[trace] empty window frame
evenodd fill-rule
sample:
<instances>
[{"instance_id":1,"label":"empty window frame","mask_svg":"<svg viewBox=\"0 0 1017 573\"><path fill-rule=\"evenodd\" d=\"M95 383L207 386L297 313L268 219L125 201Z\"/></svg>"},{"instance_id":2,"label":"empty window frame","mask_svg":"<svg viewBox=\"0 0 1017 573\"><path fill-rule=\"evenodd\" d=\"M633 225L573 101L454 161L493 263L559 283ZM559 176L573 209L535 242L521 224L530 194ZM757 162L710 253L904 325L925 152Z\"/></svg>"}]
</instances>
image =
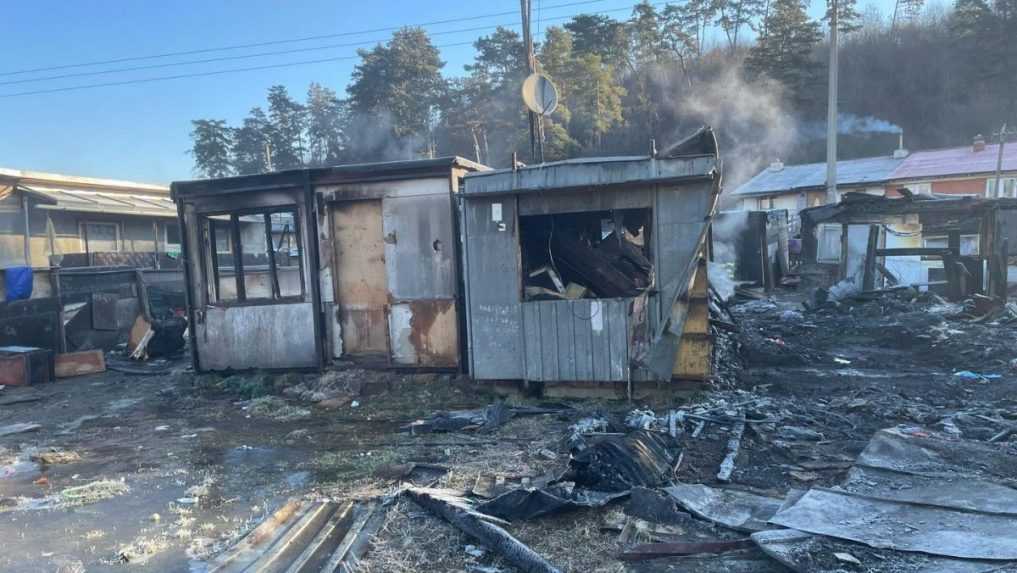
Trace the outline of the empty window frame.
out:
<instances>
[{"instance_id":1,"label":"empty window frame","mask_svg":"<svg viewBox=\"0 0 1017 573\"><path fill-rule=\"evenodd\" d=\"M979 254L980 235L976 234L961 235L960 240L960 256L975 256ZM931 236L923 238L923 246L926 248L948 248L948 237L944 236ZM923 260L930 260L939 261L942 257L933 257L923 256Z\"/></svg>"},{"instance_id":2,"label":"empty window frame","mask_svg":"<svg viewBox=\"0 0 1017 573\"><path fill-rule=\"evenodd\" d=\"M83 250L87 253L106 252L119 252L121 249L121 231L119 223L111 222L99 222L87 221L80 223L79 231Z\"/></svg>"},{"instance_id":3,"label":"empty window frame","mask_svg":"<svg viewBox=\"0 0 1017 573\"><path fill-rule=\"evenodd\" d=\"M1001 177L999 181L1002 192L998 194L996 192L996 177L991 177L986 180L986 191L985 196L989 198L1017 198L1017 177Z\"/></svg>"},{"instance_id":4,"label":"empty window frame","mask_svg":"<svg viewBox=\"0 0 1017 573\"><path fill-rule=\"evenodd\" d=\"M206 281L208 300L214 303L248 303L255 304L276 301L282 302L303 300L306 292L299 224L296 210L292 208L260 210L246 210L203 217L201 221L203 240L203 265L206 270ZM290 229L287 249L285 240L274 232L277 221L285 221Z\"/></svg>"},{"instance_id":5,"label":"empty window frame","mask_svg":"<svg viewBox=\"0 0 1017 573\"><path fill-rule=\"evenodd\" d=\"M164 223L163 251L172 254L177 254L181 252L181 245L179 227L176 222Z\"/></svg>"},{"instance_id":6,"label":"empty window frame","mask_svg":"<svg viewBox=\"0 0 1017 573\"><path fill-rule=\"evenodd\" d=\"M842 226L839 224L820 224L818 230L818 243L817 262L826 263L836 263L840 261L842 245Z\"/></svg>"},{"instance_id":7,"label":"empty window frame","mask_svg":"<svg viewBox=\"0 0 1017 573\"><path fill-rule=\"evenodd\" d=\"M519 217L522 264L522 300L539 300L634 297L654 285L654 271L650 249L652 209L626 209L622 210L523 216Z\"/></svg>"}]
</instances>

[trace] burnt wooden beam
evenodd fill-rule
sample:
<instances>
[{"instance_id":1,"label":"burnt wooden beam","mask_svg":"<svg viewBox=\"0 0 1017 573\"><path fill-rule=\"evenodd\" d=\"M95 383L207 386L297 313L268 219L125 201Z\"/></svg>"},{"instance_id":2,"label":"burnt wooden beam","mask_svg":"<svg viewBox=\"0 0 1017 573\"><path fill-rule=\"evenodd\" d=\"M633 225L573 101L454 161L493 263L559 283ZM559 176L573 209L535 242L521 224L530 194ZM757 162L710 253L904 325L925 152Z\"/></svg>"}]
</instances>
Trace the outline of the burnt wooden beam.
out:
<instances>
[{"instance_id":1,"label":"burnt wooden beam","mask_svg":"<svg viewBox=\"0 0 1017 573\"><path fill-rule=\"evenodd\" d=\"M863 270L863 277L862 290L871 290L875 288L877 259L877 251L879 243L880 226L876 225L870 226L865 260Z\"/></svg>"},{"instance_id":2,"label":"burnt wooden beam","mask_svg":"<svg viewBox=\"0 0 1017 573\"><path fill-rule=\"evenodd\" d=\"M884 248L876 250L876 257L899 256L930 256L943 257L952 255L956 256L959 254L948 248L933 248L911 247L902 247L900 248Z\"/></svg>"}]
</instances>

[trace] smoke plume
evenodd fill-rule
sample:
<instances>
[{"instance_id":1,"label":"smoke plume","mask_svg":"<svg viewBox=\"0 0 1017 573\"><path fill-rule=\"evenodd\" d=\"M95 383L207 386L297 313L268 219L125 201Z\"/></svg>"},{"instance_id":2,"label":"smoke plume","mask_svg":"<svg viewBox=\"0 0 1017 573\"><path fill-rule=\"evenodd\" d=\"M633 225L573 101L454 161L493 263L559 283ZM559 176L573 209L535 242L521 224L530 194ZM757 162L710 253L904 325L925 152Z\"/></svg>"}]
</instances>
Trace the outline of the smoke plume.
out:
<instances>
[{"instance_id":1,"label":"smoke plume","mask_svg":"<svg viewBox=\"0 0 1017 573\"><path fill-rule=\"evenodd\" d=\"M781 86L776 82L763 79L753 82L745 80L740 66L730 66L711 79L696 83L679 91L671 101L675 114L683 119L684 129L696 123L711 125L718 136L723 160L725 197L730 200L730 192L776 158L785 157L796 139L796 121L786 108Z\"/></svg>"},{"instance_id":2,"label":"smoke plume","mask_svg":"<svg viewBox=\"0 0 1017 573\"><path fill-rule=\"evenodd\" d=\"M895 134L900 133L902 129L897 125L885 120L870 116L860 116L850 113L838 113L837 130L839 135ZM827 123L823 122L811 122L801 127L800 134L805 139L822 139L826 137Z\"/></svg>"}]
</instances>

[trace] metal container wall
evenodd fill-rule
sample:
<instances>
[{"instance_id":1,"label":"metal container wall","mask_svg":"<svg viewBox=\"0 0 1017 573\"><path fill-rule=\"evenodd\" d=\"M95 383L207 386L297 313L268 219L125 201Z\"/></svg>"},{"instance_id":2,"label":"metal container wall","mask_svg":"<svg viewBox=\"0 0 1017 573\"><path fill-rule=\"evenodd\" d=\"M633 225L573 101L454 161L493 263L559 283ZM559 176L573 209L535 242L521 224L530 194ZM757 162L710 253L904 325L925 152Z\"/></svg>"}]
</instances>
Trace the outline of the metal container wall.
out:
<instances>
[{"instance_id":1,"label":"metal container wall","mask_svg":"<svg viewBox=\"0 0 1017 573\"><path fill-rule=\"evenodd\" d=\"M635 350L634 329L644 323L652 334L671 317L670 302L688 287L697 255L701 250L717 189L714 157L666 159L644 158L615 158L569 161L562 164L467 176L460 214L462 235L468 345L472 378L480 380L504 380L610 382L669 379L677 350L676 338L664 342L675 347L671 353L657 353L671 361L656 374L632 368ZM652 208L651 254L657 285L646 299L645 323L635 320L632 298L535 301L522 301L522 273L518 216L523 215L571 213L634 208Z\"/></svg>"},{"instance_id":2,"label":"metal container wall","mask_svg":"<svg viewBox=\"0 0 1017 573\"><path fill-rule=\"evenodd\" d=\"M537 381L587 381L592 380L625 382L629 375L629 316L632 299L590 299L559 301L534 301L522 303L525 353L525 379Z\"/></svg>"}]
</instances>

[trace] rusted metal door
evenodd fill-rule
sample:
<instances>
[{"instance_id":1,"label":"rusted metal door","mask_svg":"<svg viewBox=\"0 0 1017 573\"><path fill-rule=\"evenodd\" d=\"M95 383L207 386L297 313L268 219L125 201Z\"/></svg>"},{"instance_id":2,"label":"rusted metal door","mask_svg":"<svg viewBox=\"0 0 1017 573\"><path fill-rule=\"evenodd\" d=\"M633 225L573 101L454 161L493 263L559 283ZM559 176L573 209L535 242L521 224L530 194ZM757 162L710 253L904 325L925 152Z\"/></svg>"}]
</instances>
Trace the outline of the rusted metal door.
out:
<instances>
[{"instance_id":1,"label":"rusted metal door","mask_svg":"<svg viewBox=\"0 0 1017 573\"><path fill-rule=\"evenodd\" d=\"M383 229L381 200L332 203L333 234L335 243L335 285L344 354L365 356L376 355L387 358L389 354L388 327L388 293L385 260L385 240Z\"/></svg>"},{"instance_id":2,"label":"rusted metal door","mask_svg":"<svg viewBox=\"0 0 1017 573\"><path fill-rule=\"evenodd\" d=\"M386 265L391 305L389 316L389 335L393 363L405 366L438 367L456 367L459 363L458 321L455 304L456 276L454 240L450 201L447 194L387 197L383 205Z\"/></svg>"}]
</instances>

